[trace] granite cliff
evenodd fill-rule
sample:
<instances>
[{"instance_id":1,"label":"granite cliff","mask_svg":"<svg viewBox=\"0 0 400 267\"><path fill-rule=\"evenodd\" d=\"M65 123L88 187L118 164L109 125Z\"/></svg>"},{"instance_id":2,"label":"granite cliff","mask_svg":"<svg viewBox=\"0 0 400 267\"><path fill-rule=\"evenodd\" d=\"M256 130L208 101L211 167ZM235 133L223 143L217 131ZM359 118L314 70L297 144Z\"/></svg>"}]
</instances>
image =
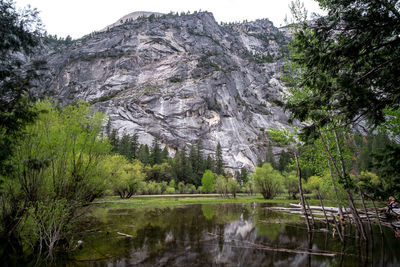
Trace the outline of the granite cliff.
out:
<instances>
[{"instance_id":1,"label":"granite cliff","mask_svg":"<svg viewBox=\"0 0 400 267\"><path fill-rule=\"evenodd\" d=\"M167 146L173 155L175 149L202 140L205 154L214 153L217 143L221 143L226 168L235 169L243 166L252 167L256 164L258 156L264 159L268 140L265 133L267 128L288 127L288 116L277 104L282 98L283 86L279 80L283 65L284 47L288 39L286 33L277 29L268 19L232 24L218 24L210 12L199 12L194 14L176 15L156 15L138 16L126 19L124 23L100 32L90 34L67 45L48 45L46 49L46 58L49 67L46 76L46 85L40 94L51 95L62 104L74 103L78 99L93 103L95 108L107 114L112 121L112 128L117 129L119 133L138 134L140 142L150 144L155 135L159 135L162 144ZM274 153L279 154L279 148L274 148Z\"/></svg>"}]
</instances>

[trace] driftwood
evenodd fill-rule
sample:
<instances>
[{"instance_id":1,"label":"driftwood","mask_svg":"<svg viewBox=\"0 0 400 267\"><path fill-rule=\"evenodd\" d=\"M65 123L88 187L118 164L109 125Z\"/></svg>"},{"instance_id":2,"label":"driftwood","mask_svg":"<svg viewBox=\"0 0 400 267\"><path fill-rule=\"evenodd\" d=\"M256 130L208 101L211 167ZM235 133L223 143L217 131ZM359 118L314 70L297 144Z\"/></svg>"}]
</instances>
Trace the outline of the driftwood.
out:
<instances>
[{"instance_id":1,"label":"driftwood","mask_svg":"<svg viewBox=\"0 0 400 267\"><path fill-rule=\"evenodd\" d=\"M359 219L360 219L364 222L370 221L374 223L381 223L386 226L391 226L393 223L393 219L400 219L400 209L396 208L391 210L390 214L388 215L384 212L385 208L379 213L373 208L368 209L358 210ZM309 206L307 209L307 216L311 216L311 209L313 215L321 216L322 218L317 217L313 218L317 221L323 221L328 222L336 228L340 229L338 223L342 224L339 208L335 207ZM289 203L289 207L269 207L265 208L271 210L288 212L294 214L300 214L304 215L300 204ZM346 214L346 218L352 223L354 222L354 216L349 208L342 208L343 214ZM400 224L400 222L394 222L395 225ZM325 217L325 220L321 219Z\"/></svg>"},{"instance_id":2,"label":"driftwood","mask_svg":"<svg viewBox=\"0 0 400 267\"><path fill-rule=\"evenodd\" d=\"M116 233L127 238L131 238L134 236L131 235L119 232Z\"/></svg>"},{"instance_id":3,"label":"driftwood","mask_svg":"<svg viewBox=\"0 0 400 267\"><path fill-rule=\"evenodd\" d=\"M309 250L297 250L281 248L274 248L270 247L260 244L254 243L247 241L235 239L231 239L232 241L236 241L240 242L245 243L252 246L245 246L233 245L229 244L230 247L240 248L251 249L255 249L269 251L281 252L299 254L303 254L320 256L331 257L335 257L336 255L335 253L321 252ZM208 233L209 235L218 236L220 236L219 235L212 233ZM227 245L226 242L225 245Z\"/></svg>"}]
</instances>

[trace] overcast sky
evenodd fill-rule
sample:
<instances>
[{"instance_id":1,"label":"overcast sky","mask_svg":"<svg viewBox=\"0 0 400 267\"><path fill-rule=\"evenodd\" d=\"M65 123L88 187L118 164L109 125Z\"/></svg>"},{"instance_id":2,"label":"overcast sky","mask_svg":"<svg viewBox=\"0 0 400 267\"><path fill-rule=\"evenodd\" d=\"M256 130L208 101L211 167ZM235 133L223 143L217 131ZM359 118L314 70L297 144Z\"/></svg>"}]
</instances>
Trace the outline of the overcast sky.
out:
<instances>
[{"instance_id":1,"label":"overcast sky","mask_svg":"<svg viewBox=\"0 0 400 267\"><path fill-rule=\"evenodd\" d=\"M29 4L40 11L40 16L49 34L56 34L60 37L66 37L68 34L74 38L78 38L93 31L99 30L115 22L123 16L135 11L150 11L163 13L201 10L213 12L215 19L219 22L227 22L249 20L249 21L262 18L268 18L278 27L284 24L285 15L291 15L288 7L291 0L14 0L18 7L23 7ZM321 13L317 3L312 0L303 0L308 11L311 12Z\"/></svg>"}]
</instances>

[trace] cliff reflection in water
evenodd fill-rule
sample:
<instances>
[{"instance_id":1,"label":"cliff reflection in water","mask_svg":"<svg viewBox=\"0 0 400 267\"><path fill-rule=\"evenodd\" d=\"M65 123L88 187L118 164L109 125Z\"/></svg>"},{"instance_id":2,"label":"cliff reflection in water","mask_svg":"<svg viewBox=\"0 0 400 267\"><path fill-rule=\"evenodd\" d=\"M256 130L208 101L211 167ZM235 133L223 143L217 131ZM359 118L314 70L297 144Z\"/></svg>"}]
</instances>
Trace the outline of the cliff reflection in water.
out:
<instances>
[{"instance_id":1,"label":"cliff reflection in water","mask_svg":"<svg viewBox=\"0 0 400 267\"><path fill-rule=\"evenodd\" d=\"M92 213L85 228L90 227L97 229L95 232L82 236L85 242L84 248L74 253L67 265L81 265L85 267L88 263L103 266L113 263L118 265L163 266L267 266L271 265L278 266L298 265L305 266L355 266L367 263L375 265L399 264L399 256L393 249L398 246L400 241L395 239L388 228L384 241L378 236L366 247L360 247L355 238L349 238L344 249L339 240L330 233L318 232L309 237L300 217L292 215L270 211L260 204L198 204L161 208L110 209L106 206L97 207ZM297 253L310 249L316 252L336 253L334 257L319 256ZM132 235L132 239L121 236L117 232ZM275 251L278 247L289 251ZM352 236L351 228L346 232Z\"/></svg>"}]
</instances>

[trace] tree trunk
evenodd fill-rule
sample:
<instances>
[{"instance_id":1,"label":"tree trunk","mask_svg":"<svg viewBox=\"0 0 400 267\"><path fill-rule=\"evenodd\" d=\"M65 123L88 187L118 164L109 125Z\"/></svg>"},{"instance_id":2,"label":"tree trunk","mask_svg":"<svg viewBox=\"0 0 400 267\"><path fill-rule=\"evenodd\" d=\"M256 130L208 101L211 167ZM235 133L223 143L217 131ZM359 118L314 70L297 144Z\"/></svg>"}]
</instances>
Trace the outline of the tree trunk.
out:
<instances>
[{"instance_id":1,"label":"tree trunk","mask_svg":"<svg viewBox=\"0 0 400 267\"><path fill-rule=\"evenodd\" d=\"M375 211L375 213L377 217L379 227L381 235L383 235L383 232L382 228L379 214L375 204L374 200L370 197L372 203ZM367 195L366 195L367 197L369 196Z\"/></svg>"},{"instance_id":2,"label":"tree trunk","mask_svg":"<svg viewBox=\"0 0 400 267\"><path fill-rule=\"evenodd\" d=\"M345 189L346 195L350 206L350 210L352 211L353 218L358 230L359 230L364 240L368 239L366 237L364 228L356 208L355 207L352 195L351 194L348 189ZM345 179L345 173L340 173L334 159L327 146L323 136L321 132L320 134L321 142L322 142L324 149L328 155L329 159L331 162L333 166L337 176L343 179ZM342 166L342 171L345 171L343 157L341 149L339 144L338 143L338 138L336 132L335 133L336 143L339 155L341 159Z\"/></svg>"},{"instance_id":3,"label":"tree trunk","mask_svg":"<svg viewBox=\"0 0 400 267\"><path fill-rule=\"evenodd\" d=\"M354 204L354 201L352 195L349 190L345 188L349 203L353 214L354 220L359 226L361 233L362 236L364 240L368 240L365 232L364 226L357 210ZM341 164L341 168L342 172L341 177L345 180L346 186L347 187L348 186L346 176L347 176L346 171L343 154L343 152L339 142L339 138L336 130L334 130L334 134L336 142L336 146L339 157L340 162Z\"/></svg>"},{"instance_id":4,"label":"tree trunk","mask_svg":"<svg viewBox=\"0 0 400 267\"><path fill-rule=\"evenodd\" d=\"M312 231L311 230L308 218L308 215L306 211L305 202L302 186L301 175L301 170L299 165L298 156L296 151L294 151L294 154L296 162L298 179L298 183L300 195L302 210L305 217L306 224L308 232Z\"/></svg>"},{"instance_id":5,"label":"tree trunk","mask_svg":"<svg viewBox=\"0 0 400 267\"><path fill-rule=\"evenodd\" d=\"M313 228L314 230L316 226L313 214L311 209L307 200L305 200L306 204L311 216Z\"/></svg>"},{"instance_id":6,"label":"tree trunk","mask_svg":"<svg viewBox=\"0 0 400 267\"><path fill-rule=\"evenodd\" d=\"M328 230L329 228L329 223L327 215L323 204L321 196L319 190L317 190L317 192L320 203L321 206L325 217L326 222L326 226Z\"/></svg>"}]
</instances>

